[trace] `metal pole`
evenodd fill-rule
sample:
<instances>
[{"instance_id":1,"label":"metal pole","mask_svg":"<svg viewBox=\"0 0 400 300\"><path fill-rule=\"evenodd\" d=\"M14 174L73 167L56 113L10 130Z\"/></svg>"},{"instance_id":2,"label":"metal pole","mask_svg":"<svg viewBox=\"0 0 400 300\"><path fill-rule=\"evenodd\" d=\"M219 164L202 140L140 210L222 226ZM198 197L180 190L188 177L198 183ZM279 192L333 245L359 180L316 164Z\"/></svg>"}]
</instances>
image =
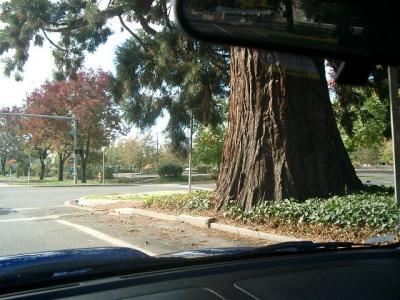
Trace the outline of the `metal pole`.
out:
<instances>
[{"instance_id":1,"label":"metal pole","mask_svg":"<svg viewBox=\"0 0 400 300\"><path fill-rule=\"evenodd\" d=\"M394 175L395 183L395 198L398 206L400 206L400 191L398 190L400 187L400 171L399 167L400 163L400 110L399 95L398 91L399 87L398 76L398 68L394 67L388 67L389 86L390 98L391 127L392 136L393 154Z\"/></svg>"},{"instance_id":2,"label":"metal pole","mask_svg":"<svg viewBox=\"0 0 400 300\"><path fill-rule=\"evenodd\" d=\"M0 112L0 115L9 115L13 116L32 117L42 118L55 119L68 120L72 120L75 118L73 117L67 116L49 115L34 114L24 113L20 113L4 112Z\"/></svg>"},{"instance_id":3,"label":"metal pole","mask_svg":"<svg viewBox=\"0 0 400 300\"><path fill-rule=\"evenodd\" d=\"M102 181L103 185L105 182L105 149L103 149L103 168Z\"/></svg>"},{"instance_id":4,"label":"metal pole","mask_svg":"<svg viewBox=\"0 0 400 300\"><path fill-rule=\"evenodd\" d=\"M190 145L189 152L189 166L188 183L188 188L190 194L192 190L192 145L193 127L193 115L191 111L190 116Z\"/></svg>"},{"instance_id":5,"label":"metal pole","mask_svg":"<svg viewBox=\"0 0 400 300\"><path fill-rule=\"evenodd\" d=\"M78 125L78 121L75 117L73 120L73 172L74 184L77 184L77 153L76 155L77 147L77 137Z\"/></svg>"},{"instance_id":6,"label":"metal pole","mask_svg":"<svg viewBox=\"0 0 400 300\"><path fill-rule=\"evenodd\" d=\"M158 131L156 134L156 158L157 168L159 168L159 146Z\"/></svg>"},{"instance_id":7,"label":"metal pole","mask_svg":"<svg viewBox=\"0 0 400 300\"><path fill-rule=\"evenodd\" d=\"M29 161L28 168L28 186L30 183L30 172L31 164Z\"/></svg>"}]
</instances>

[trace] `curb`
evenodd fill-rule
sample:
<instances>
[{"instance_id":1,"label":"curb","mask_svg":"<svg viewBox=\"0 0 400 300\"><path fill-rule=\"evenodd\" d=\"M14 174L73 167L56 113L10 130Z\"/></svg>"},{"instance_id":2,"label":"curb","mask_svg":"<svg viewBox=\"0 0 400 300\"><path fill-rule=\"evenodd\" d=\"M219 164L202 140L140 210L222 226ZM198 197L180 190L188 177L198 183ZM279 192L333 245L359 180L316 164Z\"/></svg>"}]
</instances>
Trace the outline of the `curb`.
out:
<instances>
[{"instance_id":1,"label":"curb","mask_svg":"<svg viewBox=\"0 0 400 300\"><path fill-rule=\"evenodd\" d=\"M126 200L122 199L118 200L106 199L86 199L86 197L82 197L78 199L75 205L82 206L94 207L112 204L116 204L119 203L119 204L128 202L137 201L142 201L140 200Z\"/></svg>"},{"instance_id":2,"label":"curb","mask_svg":"<svg viewBox=\"0 0 400 300\"><path fill-rule=\"evenodd\" d=\"M77 205L82 206L94 207L111 204L119 203L124 202L123 200L119 201L120 200L99 199L85 199L85 197L78 198Z\"/></svg>"},{"instance_id":3,"label":"curb","mask_svg":"<svg viewBox=\"0 0 400 300\"><path fill-rule=\"evenodd\" d=\"M240 236L255 238L277 242L300 241L302 239L293 238L293 237L274 234L266 232L252 230L244 228L234 226L221 223L211 223L210 228L239 235Z\"/></svg>"},{"instance_id":4,"label":"curb","mask_svg":"<svg viewBox=\"0 0 400 300\"><path fill-rule=\"evenodd\" d=\"M178 221L196 226L201 227L209 228L211 223L216 221L216 219L211 217L194 216L186 215L182 214L184 215L181 215L177 216Z\"/></svg>"},{"instance_id":5,"label":"curb","mask_svg":"<svg viewBox=\"0 0 400 300\"><path fill-rule=\"evenodd\" d=\"M296 238L288 236L281 235L260 231L252 230L235 226L225 224L221 223L217 223L217 219L211 217L207 217L184 215L174 215L162 213L158 213L146 210L134 208L120 208L113 211L120 214L129 215L134 214L142 216L149 217L162 220L180 222L199 227L222 231L239 235L240 236L265 240L276 242L301 241L301 239Z\"/></svg>"}]
</instances>

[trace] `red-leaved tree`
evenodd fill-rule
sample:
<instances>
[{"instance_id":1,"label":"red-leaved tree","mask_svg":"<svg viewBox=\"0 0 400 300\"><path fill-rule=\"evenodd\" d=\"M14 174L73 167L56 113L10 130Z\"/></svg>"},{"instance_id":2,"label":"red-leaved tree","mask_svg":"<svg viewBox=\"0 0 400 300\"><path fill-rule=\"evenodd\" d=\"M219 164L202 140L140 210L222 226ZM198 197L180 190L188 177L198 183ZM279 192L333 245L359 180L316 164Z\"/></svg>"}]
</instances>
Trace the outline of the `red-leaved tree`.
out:
<instances>
[{"instance_id":1,"label":"red-leaved tree","mask_svg":"<svg viewBox=\"0 0 400 300\"><path fill-rule=\"evenodd\" d=\"M86 175L87 167L91 153L97 150L102 146L108 145L120 128L120 116L108 92L109 75L102 71L78 72L76 80L69 80L57 82L47 82L29 96L26 100L26 105L25 109L27 113L47 115L68 116L75 116L78 120L78 148L80 149L81 181L86 183ZM59 165L58 179L63 181L64 164L73 151L73 144L71 122L66 121L41 118L29 118L24 121L24 129L29 135L29 142L35 150L42 165L40 179L44 178L45 160L50 152L57 153Z\"/></svg>"}]
</instances>

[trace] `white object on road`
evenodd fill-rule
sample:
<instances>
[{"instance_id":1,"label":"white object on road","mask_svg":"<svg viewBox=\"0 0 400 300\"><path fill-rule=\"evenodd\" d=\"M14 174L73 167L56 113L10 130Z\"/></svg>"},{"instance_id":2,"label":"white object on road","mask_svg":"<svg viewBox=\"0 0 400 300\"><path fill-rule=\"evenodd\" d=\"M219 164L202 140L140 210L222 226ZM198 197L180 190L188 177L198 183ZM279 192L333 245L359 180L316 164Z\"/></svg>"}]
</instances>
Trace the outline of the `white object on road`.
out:
<instances>
[{"instance_id":1,"label":"white object on road","mask_svg":"<svg viewBox=\"0 0 400 300\"><path fill-rule=\"evenodd\" d=\"M210 217L194 216L186 215L182 214L177 217L178 221L179 221L192 225L200 227L210 227L210 224L216 220L215 218Z\"/></svg>"}]
</instances>

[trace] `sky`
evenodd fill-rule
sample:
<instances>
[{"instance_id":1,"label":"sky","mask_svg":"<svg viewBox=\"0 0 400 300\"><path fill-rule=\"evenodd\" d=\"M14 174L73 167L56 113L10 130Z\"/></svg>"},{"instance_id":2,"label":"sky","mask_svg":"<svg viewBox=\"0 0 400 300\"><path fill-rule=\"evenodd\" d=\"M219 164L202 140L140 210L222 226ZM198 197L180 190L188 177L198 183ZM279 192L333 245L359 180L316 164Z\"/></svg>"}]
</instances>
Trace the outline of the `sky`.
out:
<instances>
[{"instance_id":1,"label":"sky","mask_svg":"<svg viewBox=\"0 0 400 300\"><path fill-rule=\"evenodd\" d=\"M12 77L6 77L3 72L4 65L0 62L0 107L4 107L21 106L27 95L37 88L47 80L52 80L52 76L54 68L54 60L52 54L52 46L47 40L42 47L31 47L29 55L29 59L25 66L23 76L23 81L18 82ZM115 68L113 63L114 55L117 46L122 44L126 39L130 37L129 33L126 31L121 32L121 27L118 20L113 20L109 22L114 34L110 36L107 42L99 47L96 52L87 56L84 65L85 68L91 68L95 70L100 68L104 71L109 71L115 74ZM151 130L155 138L157 131L159 134L159 141L161 145L165 142L165 137L161 134L165 128L168 121L168 117L164 117L159 119L157 123ZM140 130L133 128L128 136L135 136L140 135ZM55 35L50 38L56 40Z\"/></svg>"}]
</instances>

